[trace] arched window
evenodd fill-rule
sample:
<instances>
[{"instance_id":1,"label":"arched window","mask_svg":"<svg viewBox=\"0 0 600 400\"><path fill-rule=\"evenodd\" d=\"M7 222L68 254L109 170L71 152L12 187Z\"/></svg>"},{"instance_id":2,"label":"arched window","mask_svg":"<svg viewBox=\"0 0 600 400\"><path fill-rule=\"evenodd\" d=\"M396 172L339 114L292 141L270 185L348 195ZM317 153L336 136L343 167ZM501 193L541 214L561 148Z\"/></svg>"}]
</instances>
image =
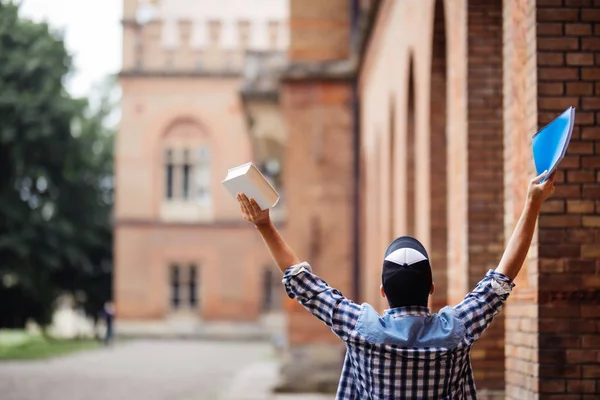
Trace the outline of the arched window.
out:
<instances>
[{"instance_id":1,"label":"arched window","mask_svg":"<svg viewBox=\"0 0 600 400\"><path fill-rule=\"evenodd\" d=\"M182 120L175 123L167 130L163 138L162 143L164 158L163 164L162 193L163 203L161 207L161 215L163 219L172 220L191 221L210 217L210 212L212 204L212 189L213 177L211 165L211 149L209 138L200 124L189 120Z\"/></svg>"}]
</instances>

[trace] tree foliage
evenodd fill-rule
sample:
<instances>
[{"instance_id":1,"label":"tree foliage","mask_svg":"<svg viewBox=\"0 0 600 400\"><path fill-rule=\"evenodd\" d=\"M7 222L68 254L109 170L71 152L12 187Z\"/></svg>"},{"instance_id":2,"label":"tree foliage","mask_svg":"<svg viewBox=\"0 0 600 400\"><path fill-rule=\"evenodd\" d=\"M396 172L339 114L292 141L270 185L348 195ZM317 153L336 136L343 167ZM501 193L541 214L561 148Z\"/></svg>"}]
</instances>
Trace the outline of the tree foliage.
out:
<instances>
[{"instance_id":1,"label":"tree foliage","mask_svg":"<svg viewBox=\"0 0 600 400\"><path fill-rule=\"evenodd\" d=\"M112 264L112 162L113 134L105 123L113 107L107 89L96 106L91 108L86 100L71 98L63 85L71 70L71 59L60 36L52 32L47 25L20 18L17 4L0 0L0 326L22 327L29 318L43 325L50 322L53 304L59 295L66 292L74 293L89 313L94 313L110 296Z\"/></svg>"}]
</instances>

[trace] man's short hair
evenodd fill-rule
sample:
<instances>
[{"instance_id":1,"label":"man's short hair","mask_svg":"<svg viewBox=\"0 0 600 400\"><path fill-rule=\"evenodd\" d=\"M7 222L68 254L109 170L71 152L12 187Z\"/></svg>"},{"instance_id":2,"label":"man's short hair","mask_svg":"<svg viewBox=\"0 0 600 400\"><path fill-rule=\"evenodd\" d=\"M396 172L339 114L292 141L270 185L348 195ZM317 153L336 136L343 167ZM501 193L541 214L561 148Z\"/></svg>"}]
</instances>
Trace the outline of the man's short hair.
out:
<instances>
[{"instance_id":1,"label":"man's short hair","mask_svg":"<svg viewBox=\"0 0 600 400\"><path fill-rule=\"evenodd\" d=\"M394 240L388 247L385 253L382 272L382 280L383 288L391 308L409 306L427 306L433 280L431 267L426 249L418 240L410 236L403 236Z\"/></svg>"}]
</instances>

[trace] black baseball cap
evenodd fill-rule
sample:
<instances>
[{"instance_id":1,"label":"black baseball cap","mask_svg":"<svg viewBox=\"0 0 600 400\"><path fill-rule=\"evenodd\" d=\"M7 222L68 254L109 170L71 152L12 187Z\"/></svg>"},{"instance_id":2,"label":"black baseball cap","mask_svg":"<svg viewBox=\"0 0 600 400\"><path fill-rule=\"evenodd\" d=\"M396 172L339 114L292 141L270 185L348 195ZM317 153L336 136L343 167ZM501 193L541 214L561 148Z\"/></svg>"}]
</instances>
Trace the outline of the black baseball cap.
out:
<instances>
[{"instance_id":1,"label":"black baseball cap","mask_svg":"<svg viewBox=\"0 0 600 400\"><path fill-rule=\"evenodd\" d=\"M426 306L433 281L431 267L428 254L425 248L416 238L409 236L402 236L394 240L387 248L385 254L382 271L382 281L383 287L391 307L398 307L416 305Z\"/></svg>"}]
</instances>

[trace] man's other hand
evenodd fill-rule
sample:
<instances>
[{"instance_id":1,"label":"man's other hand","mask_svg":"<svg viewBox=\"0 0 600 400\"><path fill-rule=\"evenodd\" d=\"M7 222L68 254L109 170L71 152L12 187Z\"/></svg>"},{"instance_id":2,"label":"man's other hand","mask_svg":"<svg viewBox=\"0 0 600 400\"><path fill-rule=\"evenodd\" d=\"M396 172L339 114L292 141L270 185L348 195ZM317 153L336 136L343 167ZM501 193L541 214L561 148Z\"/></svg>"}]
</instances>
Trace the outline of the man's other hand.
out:
<instances>
[{"instance_id":1,"label":"man's other hand","mask_svg":"<svg viewBox=\"0 0 600 400\"><path fill-rule=\"evenodd\" d=\"M254 199L249 199L246 195L242 193L238 193L237 198L240 204L243 218L258 227L268 225L270 221L269 209L263 210L262 211L260 207Z\"/></svg>"}]
</instances>

